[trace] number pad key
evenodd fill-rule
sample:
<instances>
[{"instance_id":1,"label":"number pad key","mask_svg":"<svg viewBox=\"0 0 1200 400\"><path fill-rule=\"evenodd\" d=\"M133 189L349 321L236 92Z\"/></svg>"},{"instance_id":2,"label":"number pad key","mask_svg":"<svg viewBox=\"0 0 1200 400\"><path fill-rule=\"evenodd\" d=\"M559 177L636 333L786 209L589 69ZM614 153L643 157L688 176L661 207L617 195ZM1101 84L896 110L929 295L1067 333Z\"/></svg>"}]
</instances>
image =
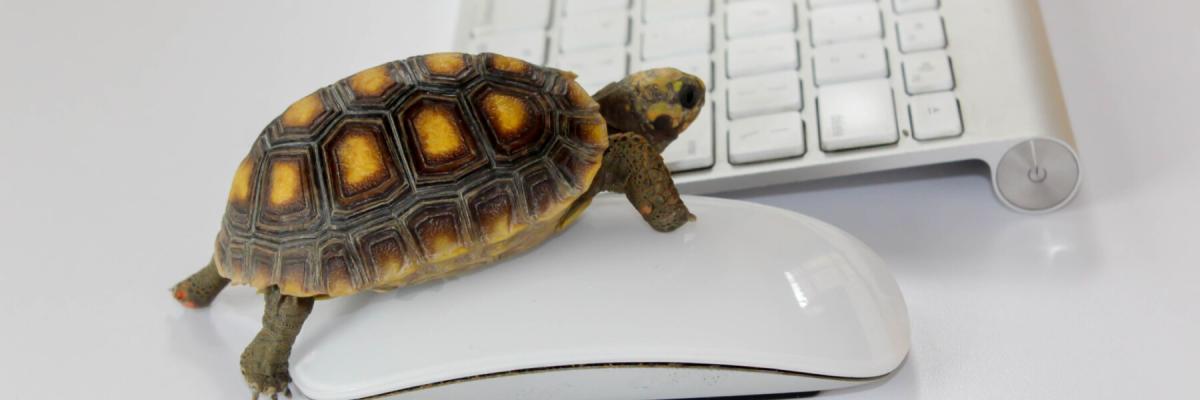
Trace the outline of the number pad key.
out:
<instances>
[{"instance_id":1,"label":"number pad key","mask_svg":"<svg viewBox=\"0 0 1200 400\"><path fill-rule=\"evenodd\" d=\"M682 21L649 25L644 26L642 49L642 59L646 60L683 54L698 53L708 53L712 45L711 26L708 19L694 19Z\"/></svg>"},{"instance_id":2,"label":"number pad key","mask_svg":"<svg viewBox=\"0 0 1200 400\"><path fill-rule=\"evenodd\" d=\"M896 24L900 50L905 53L946 48L947 41L941 16L936 12L924 12L907 16L899 17Z\"/></svg>"},{"instance_id":3,"label":"number pad key","mask_svg":"<svg viewBox=\"0 0 1200 400\"><path fill-rule=\"evenodd\" d=\"M561 54L557 62L557 66L562 69L574 72L578 75L578 81L589 93L593 93L609 83L620 80L628 73L626 53L624 47L614 47Z\"/></svg>"},{"instance_id":4,"label":"number pad key","mask_svg":"<svg viewBox=\"0 0 1200 400\"><path fill-rule=\"evenodd\" d=\"M834 151L894 143L898 140L898 136L892 90L889 81L884 79L873 80L822 87L818 94L818 119L821 148L826 151Z\"/></svg>"},{"instance_id":5,"label":"number pad key","mask_svg":"<svg viewBox=\"0 0 1200 400\"><path fill-rule=\"evenodd\" d=\"M472 52L478 53L487 52L492 52L522 59L535 64L541 64L545 63L546 37L542 30L484 36L474 39L469 46Z\"/></svg>"},{"instance_id":6,"label":"number pad key","mask_svg":"<svg viewBox=\"0 0 1200 400\"><path fill-rule=\"evenodd\" d=\"M802 110L802 95L800 81L793 71L782 72L738 79L729 81L727 101L729 117L735 119L764 114L786 111Z\"/></svg>"},{"instance_id":7,"label":"number pad key","mask_svg":"<svg viewBox=\"0 0 1200 400\"><path fill-rule=\"evenodd\" d=\"M727 74L732 78L780 70L795 70L798 66L798 46L792 34L780 34L767 37L752 38L732 41L728 43L726 60Z\"/></svg>"},{"instance_id":8,"label":"number pad key","mask_svg":"<svg viewBox=\"0 0 1200 400\"><path fill-rule=\"evenodd\" d=\"M584 16L577 18L563 18L560 46L563 52L599 47L622 46L628 43L629 19L624 12L616 13L602 13Z\"/></svg>"},{"instance_id":9,"label":"number pad key","mask_svg":"<svg viewBox=\"0 0 1200 400\"><path fill-rule=\"evenodd\" d=\"M490 4L480 7L476 27L472 29L472 35L481 36L508 31L545 29L549 23L551 0L490 0Z\"/></svg>"},{"instance_id":10,"label":"number pad key","mask_svg":"<svg viewBox=\"0 0 1200 400\"><path fill-rule=\"evenodd\" d=\"M814 72L816 83L820 85L842 82L887 77L889 71L886 50L878 40L867 40L826 46L814 49Z\"/></svg>"},{"instance_id":11,"label":"number pad key","mask_svg":"<svg viewBox=\"0 0 1200 400\"><path fill-rule=\"evenodd\" d=\"M760 116L730 122L728 139L729 143L729 158L731 163L739 164L801 156L806 152L804 125L799 112L789 112Z\"/></svg>"},{"instance_id":12,"label":"number pad key","mask_svg":"<svg viewBox=\"0 0 1200 400\"><path fill-rule=\"evenodd\" d=\"M729 39L771 33L790 32L795 29L795 14L792 3L787 0L762 0L760 1L749 1L729 4L726 9L726 34Z\"/></svg>"},{"instance_id":13,"label":"number pad key","mask_svg":"<svg viewBox=\"0 0 1200 400\"><path fill-rule=\"evenodd\" d=\"M939 4L939 0L893 0L894 10L900 14L919 11L933 10L938 8Z\"/></svg>"},{"instance_id":14,"label":"number pad key","mask_svg":"<svg viewBox=\"0 0 1200 400\"><path fill-rule=\"evenodd\" d=\"M841 7L821 8L811 12L811 21L810 26L813 45L817 46L850 40L882 37L882 18L878 7L872 3L865 3Z\"/></svg>"},{"instance_id":15,"label":"number pad key","mask_svg":"<svg viewBox=\"0 0 1200 400\"><path fill-rule=\"evenodd\" d=\"M564 12L565 16L570 17L584 16L591 12L600 11L607 11L622 10L628 8L629 4L629 0L566 0L564 7Z\"/></svg>"},{"instance_id":16,"label":"number pad key","mask_svg":"<svg viewBox=\"0 0 1200 400\"><path fill-rule=\"evenodd\" d=\"M874 1L872 0L808 0L808 4L810 9L815 9L827 7L839 6L857 3L864 3Z\"/></svg>"},{"instance_id":17,"label":"number pad key","mask_svg":"<svg viewBox=\"0 0 1200 400\"><path fill-rule=\"evenodd\" d=\"M675 20L685 18L706 17L710 15L711 9L711 0L645 0L643 11L643 19L646 23Z\"/></svg>"}]
</instances>

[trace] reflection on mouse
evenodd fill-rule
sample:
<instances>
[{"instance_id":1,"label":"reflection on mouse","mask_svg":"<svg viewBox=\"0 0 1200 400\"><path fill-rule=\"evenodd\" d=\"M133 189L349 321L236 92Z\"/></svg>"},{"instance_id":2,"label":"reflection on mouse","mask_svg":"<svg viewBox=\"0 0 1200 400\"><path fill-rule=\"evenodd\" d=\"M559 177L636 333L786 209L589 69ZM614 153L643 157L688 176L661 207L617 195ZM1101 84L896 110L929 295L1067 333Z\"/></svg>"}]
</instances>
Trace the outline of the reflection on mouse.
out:
<instances>
[{"instance_id":1,"label":"reflection on mouse","mask_svg":"<svg viewBox=\"0 0 1200 400\"><path fill-rule=\"evenodd\" d=\"M376 396L401 399L515 398L526 399L666 399L813 392L874 382L898 367L909 351L908 317L901 292L877 255L859 241L833 226L792 212L746 202L689 196L683 198L702 223L688 224L671 235L660 235L634 224L640 217L617 196L599 196L571 230L534 252L475 273L450 280L431 291L418 287L394 296L372 296L366 305L349 313L336 308L327 317L338 325L313 343L298 348L291 374L305 395L322 400Z\"/></svg>"}]
</instances>

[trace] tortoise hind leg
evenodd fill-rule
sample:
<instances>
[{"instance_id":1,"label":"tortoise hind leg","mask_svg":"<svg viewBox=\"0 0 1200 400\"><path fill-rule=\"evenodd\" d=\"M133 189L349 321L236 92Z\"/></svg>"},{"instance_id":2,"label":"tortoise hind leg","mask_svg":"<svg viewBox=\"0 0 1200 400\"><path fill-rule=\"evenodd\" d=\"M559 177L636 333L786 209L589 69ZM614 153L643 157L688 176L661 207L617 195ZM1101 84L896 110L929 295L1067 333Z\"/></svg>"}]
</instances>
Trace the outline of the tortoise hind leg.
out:
<instances>
[{"instance_id":1,"label":"tortoise hind leg","mask_svg":"<svg viewBox=\"0 0 1200 400\"><path fill-rule=\"evenodd\" d=\"M274 399L281 392L290 397L289 385L291 380L288 370L288 362L294 341L298 335L305 320L312 310L315 298L283 295L275 285L265 289L266 306L262 320L262 328L241 355L241 371L252 392L252 397L256 399L260 393Z\"/></svg>"},{"instance_id":2,"label":"tortoise hind leg","mask_svg":"<svg viewBox=\"0 0 1200 400\"><path fill-rule=\"evenodd\" d=\"M210 261L207 266L175 285L171 290L175 299L188 308L200 308L208 306L212 301L229 283L229 279L219 276L214 262Z\"/></svg>"}]
</instances>

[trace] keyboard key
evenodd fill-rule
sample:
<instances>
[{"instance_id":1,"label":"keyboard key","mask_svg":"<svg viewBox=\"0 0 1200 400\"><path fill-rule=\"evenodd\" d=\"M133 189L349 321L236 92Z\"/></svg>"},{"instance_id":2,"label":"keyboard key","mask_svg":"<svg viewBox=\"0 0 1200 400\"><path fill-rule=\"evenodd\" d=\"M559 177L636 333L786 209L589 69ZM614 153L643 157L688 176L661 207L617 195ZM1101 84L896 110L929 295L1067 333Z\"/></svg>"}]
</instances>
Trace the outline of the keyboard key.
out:
<instances>
[{"instance_id":1,"label":"keyboard key","mask_svg":"<svg viewBox=\"0 0 1200 400\"><path fill-rule=\"evenodd\" d=\"M904 71L906 88L909 95L952 90L955 85L949 57L943 52L928 52L914 54L906 56L902 65Z\"/></svg>"},{"instance_id":2,"label":"keyboard key","mask_svg":"<svg viewBox=\"0 0 1200 400\"><path fill-rule=\"evenodd\" d=\"M886 51L881 42L876 40L867 40L826 46L814 49L814 74L817 85L822 85L841 82L887 77L889 72Z\"/></svg>"},{"instance_id":3,"label":"keyboard key","mask_svg":"<svg viewBox=\"0 0 1200 400\"><path fill-rule=\"evenodd\" d=\"M576 18L563 18L560 47L562 52L601 47L624 46L628 41L629 27L630 21L624 12L615 13L596 13Z\"/></svg>"},{"instance_id":4,"label":"keyboard key","mask_svg":"<svg viewBox=\"0 0 1200 400\"><path fill-rule=\"evenodd\" d=\"M894 10L898 13L906 13L920 11L933 10L938 8L939 4L939 0L893 0Z\"/></svg>"},{"instance_id":5,"label":"keyboard key","mask_svg":"<svg viewBox=\"0 0 1200 400\"><path fill-rule=\"evenodd\" d=\"M851 40L882 37L882 18L878 7L872 3L865 3L839 7L834 7L817 9L811 12L810 23L811 33L814 46L822 45Z\"/></svg>"},{"instance_id":6,"label":"keyboard key","mask_svg":"<svg viewBox=\"0 0 1200 400\"><path fill-rule=\"evenodd\" d=\"M729 158L731 163L738 164L794 157L803 155L806 149L805 144L804 125L798 111L760 116L730 122L728 139L729 147Z\"/></svg>"},{"instance_id":7,"label":"keyboard key","mask_svg":"<svg viewBox=\"0 0 1200 400\"><path fill-rule=\"evenodd\" d=\"M653 22L668 21L689 18L700 18L709 16L711 12L711 0L645 0L643 10L643 20L648 23Z\"/></svg>"},{"instance_id":8,"label":"keyboard key","mask_svg":"<svg viewBox=\"0 0 1200 400\"><path fill-rule=\"evenodd\" d=\"M936 11L931 11L898 17L896 24L900 50L905 53L946 48L947 43L944 28L941 16Z\"/></svg>"},{"instance_id":9,"label":"keyboard key","mask_svg":"<svg viewBox=\"0 0 1200 400\"><path fill-rule=\"evenodd\" d=\"M912 97L909 107L912 124L914 138L921 140L935 139L956 136L962 134L963 129L958 102L953 93L946 92Z\"/></svg>"},{"instance_id":10,"label":"keyboard key","mask_svg":"<svg viewBox=\"0 0 1200 400\"><path fill-rule=\"evenodd\" d=\"M491 52L521 59L539 65L545 63L546 37L542 31L529 31L512 33L491 35L479 37L471 41L470 50L474 53Z\"/></svg>"},{"instance_id":11,"label":"keyboard key","mask_svg":"<svg viewBox=\"0 0 1200 400\"><path fill-rule=\"evenodd\" d=\"M788 70L794 70L799 66L798 47L793 34L778 34L771 36L736 40L728 42L727 47L726 67L728 76L733 78L773 71Z\"/></svg>"},{"instance_id":12,"label":"keyboard key","mask_svg":"<svg viewBox=\"0 0 1200 400\"><path fill-rule=\"evenodd\" d=\"M647 60L685 54L701 53L706 54L710 51L712 44L711 26L708 19L692 19L683 21L644 25L642 48L642 59Z\"/></svg>"},{"instance_id":13,"label":"keyboard key","mask_svg":"<svg viewBox=\"0 0 1200 400\"><path fill-rule=\"evenodd\" d=\"M875 0L809 0L808 3L810 9L816 9L825 7L838 6L859 3L873 2Z\"/></svg>"},{"instance_id":14,"label":"keyboard key","mask_svg":"<svg viewBox=\"0 0 1200 400\"><path fill-rule=\"evenodd\" d=\"M564 7L564 15L568 17L583 16L592 12L601 11L615 11L627 9L629 5L629 0L566 0Z\"/></svg>"},{"instance_id":15,"label":"keyboard key","mask_svg":"<svg viewBox=\"0 0 1200 400\"><path fill-rule=\"evenodd\" d=\"M611 47L560 54L556 64L558 68L574 72L578 75L578 81L589 93L593 93L607 84L621 79L628 74L628 64L626 52L624 47Z\"/></svg>"},{"instance_id":16,"label":"keyboard key","mask_svg":"<svg viewBox=\"0 0 1200 400\"><path fill-rule=\"evenodd\" d=\"M791 32L795 30L795 14L792 3L787 0L759 0L734 3L729 4L726 8L726 34L729 39L764 34L786 32Z\"/></svg>"},{"instance_id":17,"label":"keyboard key","mask_svg":"<svg viewBox=\"0 0 1200 400\"><path fill-rule=\"evenodd\" d=\"M523 30L536 30L545 29L549 23L551 0L487 0L491 4L484 4L478 8L480 13L476 19L478 26L472 29L472 34L476 36L482 36L501 32Z\"/></svg>"},{"instance_id":18,"label":"keyboard key","mask_svg":"<svg viewBox=\"0 0 1200 400\"><path fill-rule=\"evenodd\" d=\"M710 92L715 89L715 82L713 79L713 68L712 63L707 54L694 55L661 59L643 62L640 67L641 70L664 67L672 67L701 78Z\"/></svg>"},{"instance_id":19,"label":"keyboard key","mask_svg":"<svg viewBox=\"0 0 1200 400\"><path fill-rule=\"evenodd\" d=\"M714 166L714 152L713 148L714 140L712 104L703 108L701 112L685 132L677 137L663 152L662 156L667 166L671 171L676 172L707 168Z\"/></svg>"},{"instance_id":20,"label":"keyboard key","mask_svg":"<svg viewBox=\"0 0 1200 400\"><path fill-rule=\"evenodd\" d=\"M758 115L788 111L797 111L802 109L802 96L800 80L793 71L781 72L737 79L729 81L727 105L729 117L735 119Z\"/></svg>"},{"instance_id":21,"label":"keyboard key","mask_svg":"<svg viewBox=\"0 0 1200 400\"><path fill-rule=\"evenodd\" d=\"M826 151L834 151L894 143L898 140L898 136L892 90L888 79L874 80L826 86L822 87L818 94L818 116L820 143L822 149Z\"/></svg>"}]
</instances>

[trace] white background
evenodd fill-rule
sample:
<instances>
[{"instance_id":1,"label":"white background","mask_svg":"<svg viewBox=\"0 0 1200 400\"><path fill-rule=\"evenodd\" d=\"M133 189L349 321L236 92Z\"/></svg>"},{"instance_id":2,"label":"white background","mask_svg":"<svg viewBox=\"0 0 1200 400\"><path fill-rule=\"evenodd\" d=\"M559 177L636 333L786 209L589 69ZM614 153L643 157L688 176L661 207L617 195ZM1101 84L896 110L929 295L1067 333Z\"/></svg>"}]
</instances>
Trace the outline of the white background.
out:
<instances>
[{"instance_id":1,"label":"white background","mask_svg":"<svg viewBox=\"0 0 1200 400\"><path fill-rule=\"evenodd\" d=\"M236 357L255 332L249 327L219 339L206 330L211 311L184 311L168 296L167 287L205 263L221 216L230 176L263 124L308 91L378 62L450 47L457 2L373 1L311 3L288 1L88 1L0 0L0 311L0 398L237 398L246 396ZM1036 217L1010 212L995 200L983 165L969 164L907 170L729 194L810 214L844 228L877 250L890 264L908 300L913 330L911 356L891 380L870 387L821 395L831 399L1065 399L1194 398L1200 365L1200 139L1195 118L1200 111L1200 3L1186 0L1041 1L1085 172L1078 199L1061 211ZM233 288L218 300L260 307L246 288Z\"/></svg>"}]
</instances>

